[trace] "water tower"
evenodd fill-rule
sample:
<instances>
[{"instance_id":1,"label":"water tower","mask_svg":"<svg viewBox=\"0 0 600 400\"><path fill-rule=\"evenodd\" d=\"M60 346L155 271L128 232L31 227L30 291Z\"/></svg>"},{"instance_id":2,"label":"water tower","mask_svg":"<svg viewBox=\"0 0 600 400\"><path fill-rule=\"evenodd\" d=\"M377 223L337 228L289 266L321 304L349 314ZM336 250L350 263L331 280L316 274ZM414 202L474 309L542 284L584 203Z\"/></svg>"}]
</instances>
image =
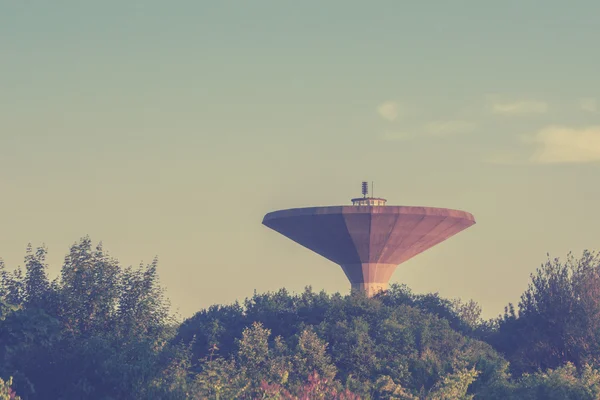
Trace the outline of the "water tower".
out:
<instances>
[{"instance_id":1,"label":"water tower","mask_svg":"<svg viewBox=\"0 0 600 400\"><path fill-rule=\"evenodd\" d=\"M353 205L286 209L265 214L263 224L303 246L340 265L350 282L353 290L364 291L368 296L372 296L378 292L387 289L389 280L397 266L476 223L472 214L463 211L443 208L386 205L386 199L368 196L368 185L363 181L362 188L363 197L351 199Z\"/></svg>"}]
</instances>

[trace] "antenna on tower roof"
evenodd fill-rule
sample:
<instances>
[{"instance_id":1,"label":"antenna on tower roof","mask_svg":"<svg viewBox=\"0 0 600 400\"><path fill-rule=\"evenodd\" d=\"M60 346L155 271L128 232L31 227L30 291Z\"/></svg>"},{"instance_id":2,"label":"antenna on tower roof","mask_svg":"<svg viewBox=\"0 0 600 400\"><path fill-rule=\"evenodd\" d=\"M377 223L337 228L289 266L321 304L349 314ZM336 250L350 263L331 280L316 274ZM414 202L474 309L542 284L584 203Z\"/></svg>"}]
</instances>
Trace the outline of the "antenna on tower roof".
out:
<instances>
[{"instance_id":1,"label":"antenna on tower roof","mask_svg":"<svg viewBox=\"0 0 600 400\"><path fill-rule=\"evenodd\" d=\"M362 183L362 193L364 198L366 198L368 193L368 182L364 181Z\"/></svg>"}]
</instances>

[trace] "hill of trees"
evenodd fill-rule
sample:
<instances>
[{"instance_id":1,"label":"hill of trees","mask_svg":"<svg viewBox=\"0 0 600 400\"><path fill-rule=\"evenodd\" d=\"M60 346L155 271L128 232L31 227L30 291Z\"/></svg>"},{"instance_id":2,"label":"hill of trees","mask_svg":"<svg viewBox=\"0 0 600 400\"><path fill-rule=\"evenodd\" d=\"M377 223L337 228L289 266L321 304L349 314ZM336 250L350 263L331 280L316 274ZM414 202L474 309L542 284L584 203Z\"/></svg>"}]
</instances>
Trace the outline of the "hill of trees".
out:
<instances>
[{"instance_id":1,"label":"hill of trees","mask_svg":"<svg viewBox=\"0 0 600 400\"><path fill-rule=\"evenodd\" d=\"M547 261L532 275L530 285L516 306L509 304L503 316L483 321L478 304L445 299L436 294L414 294L405 286L396 285L374 298L311 291L293 295L283 289L272 293L256 294L242 303L211 306L180 324L169 312L168 302L158 281L157 260L137 268L123 267L87 237L72 245L57 279L48 279L45 247L27 249L23 268L8 270L0 261L0 399L394 399L600 399L600 256L591 252Z\"/></svg>"}]
</instances>

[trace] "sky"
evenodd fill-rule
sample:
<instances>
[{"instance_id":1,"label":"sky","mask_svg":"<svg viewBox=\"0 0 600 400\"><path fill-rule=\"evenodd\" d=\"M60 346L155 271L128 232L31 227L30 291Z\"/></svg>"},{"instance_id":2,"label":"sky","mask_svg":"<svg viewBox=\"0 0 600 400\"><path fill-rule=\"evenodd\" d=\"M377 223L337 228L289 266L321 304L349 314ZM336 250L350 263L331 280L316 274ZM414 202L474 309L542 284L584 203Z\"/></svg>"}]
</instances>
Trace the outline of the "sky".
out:
<instances>
[{"instance_id":1,"label":"sky","mask_svg":"<svg viewBox=\"0 0 600 400\"><path fill-rule=\"evenodd\" d=\"M477 300L487 317L497 317L509 302L517 303L535 269L548 258L600 248L600 51L600 1L407 2L390 1L157 1L0 1L0 255L10 269L22 264L27 244L48 246L51 278L57 275L70 245L87 234L127 266L159 258L159 274L174 311L184 318L214 303L227 303L283 287L295 293L310 285L316 290L347 293L350 288L341 268L260 224L266 212L293 207L347 204L360 193L361 180L374 181L374 193L394 205L445 207L471 211L478 224L399 266L390 282L405 283L417 293L438 292L445 297Z\"/></svg>"}]
</instances>

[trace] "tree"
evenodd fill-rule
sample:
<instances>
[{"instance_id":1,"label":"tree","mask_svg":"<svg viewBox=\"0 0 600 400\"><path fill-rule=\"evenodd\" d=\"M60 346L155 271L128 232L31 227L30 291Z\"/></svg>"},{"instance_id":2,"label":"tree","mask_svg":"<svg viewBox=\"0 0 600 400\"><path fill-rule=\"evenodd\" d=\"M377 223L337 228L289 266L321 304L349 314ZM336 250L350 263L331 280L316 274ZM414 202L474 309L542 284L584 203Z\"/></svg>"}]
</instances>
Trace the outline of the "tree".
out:
<instances>
[{"instance_id":1,"label":"tree","mask_svg":"<svg viewBox=\"0 0 600 400\"><path fill-rule=\"evenodd\" d=\"M9 304L16 305L20 305L23 303L25 295L25 285L22 271L20 267L17 268L11 272L5 270L5 264L0 260L0 278L1 282L0 287L2 291L2 298Z\"/></svg>"},{"instance_id":2,"label":"tree","mask_svg":"<svg viewBox=\"0 0 600 400\"><path fill-rule=\"evenodd\" d=\"M570 362L556 369L549 369L531 374L525 373L518 379L491 385L482 393L481 398L493 400L594 400L600 398L600 372L589 365L585 365L579 370Z\"/></svg>"},{"instance_id":3,"label":"tree","mask_svg":"<svg viewBox=\"0 0 600 400\"><path fill-rule=\"evenodd\" d=\"M280 387L295 395L314 371L338 390L345 388L364 398L377 398L384 395L384 387L390 397L396 390L407 396L425 395L446 377L459 371L476 369L478 376L469 387L470 394L475 394L491 383L505 378L506 362L487 344L464 335L452 328L449 320L426 311L427 306L436 309L440 315L447 309L447 314L457 325L464 324L452 309L452 302L445 302L437 296L423 298L419 306L406 304L398 292L391 294L398 297L387 298L386 294L373 298L357 295L344 296L315 293L308 289L298 295L292 295L284 291L255 295L244 302L245 307L221 306L200 312L182 324L177 339L189 344L194 354L193 359L206 357L211 347L216 345L218 356L226 360L235 360L236 369L245 373L253 390L257 390L256 383L262 381L271 388ZM238 341L238 350L231 350L231 341ZM195 338L206 344L201 347L194 343ZM208 347L209 340L215 341Z\"/></svg>"},{"instance_id":4,"label":"tree","mask_svg":"<svg viewBox=\"0 0 600 400\"><path fill-rule=\"evenodd\" d=\"M258 396L254 398L278 400L316 400L320 399L327 400L357 400L361 399L357 395L346 389L340 390L331 385L330 381L319 376L316 371L309 375L308 380L296 390L295 394L287 390L282 386L278 384L270 384L264 381L261 384L257 392Z\"/></svg>"},{"instance_id":5,"label":"tree","mask_svg":"<svg viewBox=\"0 0 600 400\"><path fill-rule=\"evenodd\" d=\"M54 355L53 349L60 339L60 326L57 320L38 308L26 309L28 308L13 307L0 323L0 376L14 376L14 386L22 396L27 397L36 392L35 386L41 387L59 371L50 368Z\"/></svg>"},{"instance_id":6,"label":"tree","mask_svg":"<svg viewBox=\"0 0 600 400\"><path fill-rule=\"evenodd\" d=\"M119 289L121 269L117 261L111 258L103 251L102 244L93 249L90 237L83 237L80 242L74 244L65 259L61 272L59 284L59 291L60 303L59 316L72 335L87 334L91 335L99 332L112 331L115 327L115 320L120 291Z\"/></svg>"},{"instance_id":7,"label":"tree","mask_svg":"<svg viewBox=\"0 0 600 400\"><path fill-rule=\"evenodd\" d=\"M295 353L292 359L293 369L298 381L303 382L307 381L315 372L323 379L329 381L333 381L337 372L336 366L332 364L331 356L327 353L327 343L320 339L316 333L311 329L306 329L299 335Z\"/></svg>"},{"instance_id":8,"label":"tree","mask_svg":"<svg viewBox=\"0 0 600 400\"><path fill-rule=\"evenodd\" d=\"M116 299L118 306L117 317L119 326L124 335L142 335L162 331L165 325L175 322L169 316L168 304L164 296L164 291L158 283L158 259L156 258L147 266L140 265L138 269L134 271L130 266L121 274L120 285L117 290L118 295Z\"/></svg>"},{"instance_id":9,"label":"tree","mask_svg":"<svg viewBox=\"0 0 600 400\"><path fill-rule=\"evenodd\" d=\"M416 295L406 287L397 285L371 299L359 294L348 295L316 293L309 288L296 296L284 290L255 295L241 303L212 306L180 324L169 314L168 305L158 279L158 260L125 269L99 245L94 246L88 236L71 246L58 278L51 282L47 275L46 248L27 247L24 272L19 268L9 273L0 261L0 377L13 380L0 381L1 396L13 388L26 400L53 398L186 400L190 399L356 399L405 400L428 399L600 399L600 256L586 251L579 260L570 255L565 262L550 259L535 273L516 310L511 303L502 318L482 322L480 307L474 301L447 300L436 294ZM514 376L509 375L509 364L490 344L507 354Z\"/></svg>"},{"instance_id":10,"label":"tree","mask_svg":"<svg viewBox=\"0 0 600 400\"><path fill-rule=\"evenodd\" d=\"M468 388L475 380L480 373L474 368L468 370L464 369L447 375L433 387L429 394L426 397L427 400L469 400L475 397L471 394L467 394Z\"/></svg>"},{"instance_id":11,"label":"tree","mask_svg":"<svg viewBox=\"0 0 600 400\"><path fill-rule=\"evenodd\" d=\"M268 378L266 374L270 357L269 350L269 344L268 340L270 335L270 330L263 327L261 323L255 322L248 328L243 331L242 336L238 343L239 349L236 357L240 365L244 366L250 379L257 384L262 380Z\"/></svg>"},{"instance_id":12,"label":"tree","mask_svg":"<svg viewBox=\"0 0 600 400\"><path fill-rule=\"evenodd\" d=\"M511 304L498 322L498 331L489 336L488 341L505 354L511 363L511 370L518 375L559 367L570 361L580 368L587 363L596 366L600 365L600 256L596 253L585 251L579 260L570 253L564 263L558 259L548 260L531 276L531 280L518 305L518 313Z\"/></svg>"},{"instance_id":13,"label":"tree","mask_svg":"<svg viewBox=\"0 0 600 400\"><path fill-rule=\"evenodd\" d=\"M13 391L11 387L12 383L12 378L9 378L9 380L5 382L1 377L0 379L0 400L21 400L21 398Z\"/></svg>"},{"instance_id":14,"label":"tree","mask_svg":"<svg viewBox=\"0 0 600 400\"><path fill-rule=\"evenodd\" d=\"M174 320L169 316L168 306L158 281L156 258L150 265L124 269L103 250L101 243L94 247L88 236L73 245L65 259L59 279L49 283L46 273L45 246L35 250L28 245L25 261L26 272L24 276L19 269L9 273L0 267L1 290L0 311L0 376L14 375L14 386L21 395L28 399L62 398L115 399L151 398L155 395L162 399L176 398L183 393L173 388L190 380L188 370L189 354L178 350L179 345L168 343L174 333Z\"/></svg>"},{"instance_id":15,"label":"tree","mask_svg":"<svg viewBox=\"0 0 600 400\"><path fill-rule=\"evenodd\" d=\"M48 301L51 301L50 286L46 271L48 266L45 261L47 253L45 246L40 247L34 252L30 243L26 249L25 263L26 271L24 281L24 302L27 307L48 307Z\"/></svg>"},{"instance_id":16,"label":"tree","mask_svg":"<svg viewBox=\"0 0 600 400\"><path fill-rule=\"evenodd\" d=\"M217 400L232 399L239 399L250 391L251 382L245 373L246 369L239 369L234 359L228 360L221 358L217 358L213 360L204 360L202 371L195 377L195 389L192 398L197 399L213 399Z\"/></svg>"}]
</instances>

